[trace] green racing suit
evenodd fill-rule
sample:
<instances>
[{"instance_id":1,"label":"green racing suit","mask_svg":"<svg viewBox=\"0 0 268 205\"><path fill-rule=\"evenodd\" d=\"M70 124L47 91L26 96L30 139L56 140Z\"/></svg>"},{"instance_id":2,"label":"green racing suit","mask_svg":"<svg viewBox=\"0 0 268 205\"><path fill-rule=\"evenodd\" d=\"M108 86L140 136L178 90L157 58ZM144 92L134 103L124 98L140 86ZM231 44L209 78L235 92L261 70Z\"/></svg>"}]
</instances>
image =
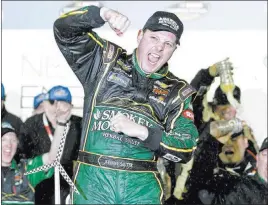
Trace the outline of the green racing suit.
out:
<instances>
[{"instance_id":1,"label":"green racing suit","mask_svg":"<svg viewBox=\"0 0 268 205\"><path fill-rule=\"evenodd\" d=\"M80 194L72 192L71 199L74 204L162 204L164 200L162 182L156 167L157 158L162 157L175 162L185 163L190 160L196 147L198 133L193 121L193 113L191 109L191 101L195 91L187 82L174 76L168 69L168 64L164 65L158 72L149 75L144 73L138 65L134 49L133 55L127 55L124 49L98 36L92 29L100 27L105 23L100 16L100 8L93 6L89 6L64 14L54 22L54 35L59 48L65 58L84 88L84 99L83 126L80 149L73 180ZM110 127L110 119L120 112L135 122L148 128L149 136L145 141L112 131Z\"/></svg>"}]
</instances>

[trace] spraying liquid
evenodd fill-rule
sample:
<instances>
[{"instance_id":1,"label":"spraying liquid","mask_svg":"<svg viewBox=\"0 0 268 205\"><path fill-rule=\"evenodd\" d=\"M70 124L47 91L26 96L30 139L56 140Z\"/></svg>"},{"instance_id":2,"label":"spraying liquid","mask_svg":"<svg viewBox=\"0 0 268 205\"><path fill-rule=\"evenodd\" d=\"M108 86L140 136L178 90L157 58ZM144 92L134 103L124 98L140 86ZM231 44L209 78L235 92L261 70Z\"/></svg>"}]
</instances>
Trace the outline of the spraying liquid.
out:
<instances>
[{"instance_id":1,"label":"spraying liquid","mask_svg":"<svg viewBox=\"0 0 268 205\"><path fill-rule=\"evenodd\" d=\"M224 93L225 93L230 104L236 109L237 113L236 115L238 118L241 117L243 111L242 107L238 101L234 98L233 93L233 92L235 88L234 80L233 79L230 64L228 61L230 59L225 59L227 60L222 61L219 73L221 82L220 85L221 88Z\"/></svg>"}]
</instances>

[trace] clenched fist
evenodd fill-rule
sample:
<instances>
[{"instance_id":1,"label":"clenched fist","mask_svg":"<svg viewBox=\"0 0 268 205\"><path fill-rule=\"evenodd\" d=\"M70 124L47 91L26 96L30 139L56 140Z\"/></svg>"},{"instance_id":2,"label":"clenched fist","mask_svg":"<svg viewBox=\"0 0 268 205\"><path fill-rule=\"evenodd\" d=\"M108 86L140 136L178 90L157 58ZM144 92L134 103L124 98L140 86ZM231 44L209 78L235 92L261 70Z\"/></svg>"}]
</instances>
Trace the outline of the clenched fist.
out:
<instances>
[{"instance_id":1,"label":"clenched fist","mask_svg":"<svg viewBox=\"0 0 268 205\"><path fill-rule=\"evenodd\" d=\"M130 22L126 16L114 10L104 7L103 6L100 10L100 15L104 21L108 22L111 28L115 31L118 36L122 36L125 31L126 31L130 24Z\"/></svg>"},{"instance_id":2,"label":"clenched fist","mask_svg":"<svg viewBox=\"0 0 268 205\"><path fill-rule=\"evenodd\" d=\"M147 127L140 125L134 122L128 118L124 115L120 113L119 113L113 117L110 121L110 125L111 129L112 130L119 133L121 132L129 136L130 137L135 137L141 139L143 142L148 136L148 131Z\"/></svg>"}]
</instances>

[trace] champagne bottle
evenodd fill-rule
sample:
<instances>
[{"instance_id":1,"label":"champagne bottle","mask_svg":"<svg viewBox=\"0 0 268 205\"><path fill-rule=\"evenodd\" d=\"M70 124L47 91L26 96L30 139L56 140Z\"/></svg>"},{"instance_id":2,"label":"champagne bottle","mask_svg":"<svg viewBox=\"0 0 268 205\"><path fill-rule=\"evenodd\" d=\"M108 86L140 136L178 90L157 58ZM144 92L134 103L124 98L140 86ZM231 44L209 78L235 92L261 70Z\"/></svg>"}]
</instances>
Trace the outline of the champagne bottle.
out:
<instances>
[{"instance_id":1,"label":"champagne bottle","mask_svg":"<svg viewBox=\"0 0 268 205\"><path fill-rule=\"evenodd\" d=\"M220 85L221 88L224 93L231 93L234 89L235 87L234 82L232 76L230 64L228 61L228 59L225 60L219 63L221 64L220 67L219 71L220 79L221 82Z\"/></svg>"}]
</instances>

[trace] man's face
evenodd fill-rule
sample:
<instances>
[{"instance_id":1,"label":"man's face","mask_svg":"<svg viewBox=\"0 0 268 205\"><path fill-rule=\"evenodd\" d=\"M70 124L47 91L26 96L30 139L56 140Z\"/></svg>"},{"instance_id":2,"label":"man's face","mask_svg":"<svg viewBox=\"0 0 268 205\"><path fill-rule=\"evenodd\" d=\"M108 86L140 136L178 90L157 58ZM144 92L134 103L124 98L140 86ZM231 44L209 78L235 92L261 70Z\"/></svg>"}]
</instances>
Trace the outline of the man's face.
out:
<instances>
[{"instance_id":1,"label":"man's face","mask_svg":"<svg viewBox=\"0 0 268 205\"><path fill-rule=\"evenodd\" d=\"M13 132L9 132L2 136L2 166L10 166L12 160L17 150L18 142L18 140L16 134Z\"/></svg>"},{"instance_id":2,"label":"man's face","mask_svg":"<svg viewBox=\"0 0 268 205\"><path fill-rule=\"evenodd\" d=\"M45 100L47 101L43 101L42 103L44 108L45 113L51 116L52 118L53 116L56 117L56 103L52 102Z\"/></svg>"},{"instance_id":3,"label":"man's face","mask_svg":"<svg viewBox=\"0 0 268 205\"><path fill-rule=\"evenodd\" d=\"M227 143L223 145L221 153L220 152L219 156L221 160L224 164L237 164L241 162L244 158L245 153L246 149L248 146L248 139L242 135L239 136L234 138L230 138L227 142Z\"/></svg>"},{"instance_id":4,"label":"man's face","mask_svg":"<svg viewBox=\"0 0 268 205\"><path fill-rule=\"evenodd\" d=\"M221 120L230 120L235 118L236 114L236 110L233 106L229 105L219 105L216 107L216 111L215 111L219 116Z\"/></svg>"},{"instance_id":5,"label":"man's face","mask_svg":"<svg viewBox=\"0 0 268 205\"><path fill-rule=\"evenodd\" d=\"M257 167L258 173L267 183L267 171L268 173L267 157L268 149L265 149L261 151L257 156Z\"/></svg>"},{"instance_id":6,"label":"man's face","mask_svg":"<svg viewBox=\"0 0 268 205\"><path fill-rule=\"evenodd\" d=\"M158 31L154 32L149 30L147 30L144 32L140 31L138 37L137 60L141 69L146 73L154 73L158 71L171 57L176 48L176 37L173 33L165 31Z\"/></svg>"},{"instance_id":7,"label":"man's face","mask_svg":"<svg viewBox=\"0 0 268 205\"><path fill-rule=\"evenodd\" d=\"M56 108L62 110L60 111L65 111L70 109L74 106L73 105L67 102L63 101L58 101L56 106L58 107Z\"/></svg>"}]
</instances>

